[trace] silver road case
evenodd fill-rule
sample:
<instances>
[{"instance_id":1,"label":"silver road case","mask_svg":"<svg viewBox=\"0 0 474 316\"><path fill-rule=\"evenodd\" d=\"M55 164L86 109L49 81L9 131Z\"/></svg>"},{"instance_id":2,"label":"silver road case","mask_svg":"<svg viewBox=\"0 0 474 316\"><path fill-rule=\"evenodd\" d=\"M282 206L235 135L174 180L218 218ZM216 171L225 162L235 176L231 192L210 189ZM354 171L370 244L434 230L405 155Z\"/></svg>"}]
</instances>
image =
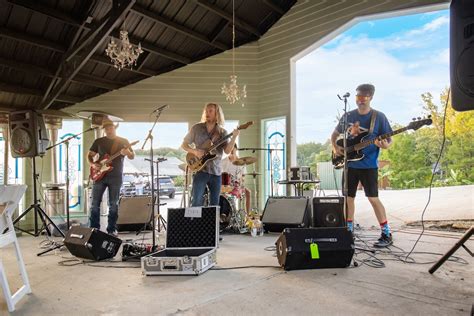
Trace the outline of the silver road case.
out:
<instances>
[{"instance_id":1,"label":"silver road case","mask_svg":"<svg viewBox=\"0 0 474 316\"><path fill-rule=\"evenodd\" d=\"M172 208L168 209L168 219L166 245L165 249L148 255L141 258L142 273L147 276L152 275L198 275L208 270L216 264L216 249L218 244L219 232L219 206L213 206L209 207Z\"/></svg>"}]
</instances>

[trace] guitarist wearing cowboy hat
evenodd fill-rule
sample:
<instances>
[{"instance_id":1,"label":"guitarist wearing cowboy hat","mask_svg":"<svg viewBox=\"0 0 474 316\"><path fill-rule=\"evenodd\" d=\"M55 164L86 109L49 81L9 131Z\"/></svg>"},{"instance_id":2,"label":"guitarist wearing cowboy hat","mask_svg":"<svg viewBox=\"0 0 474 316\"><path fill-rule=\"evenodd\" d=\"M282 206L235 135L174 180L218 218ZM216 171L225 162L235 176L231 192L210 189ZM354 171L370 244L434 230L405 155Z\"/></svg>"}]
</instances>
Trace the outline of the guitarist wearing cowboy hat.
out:
<instances>
[{"instance_id":1,"label":"guitarist wearing cowboy hat","mask_svg":"<svg viewBox=\"0 0 474 316\"><path fill-rule=\"evenodd\" d=\"M219 201L221 186L221 176L222 172L221 161L223 153L230 154L235 143L236 139L240 132L238 129L234 129L231 138L216 149L217 157L206 164L203 169L197 172L193 177L192 200L192 206L202 206L204 203L204 193L207 185L209 188L209 205L219 205ZM185 151L194 155L200 158L205 154L205 150L201 147L209 140L215 142L228 133L223 127L224 123L224 115L221 106L215 103L207 103L204 107L202 115L201 122L194 125L183 139L182 147ZM194 144L194 148L189 145Z\"/></svg>"},{"instance_id":2,"label":"guitarist wearing cowboy hat","mask_svg":"<svg viewBox=\"0 0 474 316\"><path fill-rule=\"evenodd\" d=\"M116 225L118 214L118 205L120 190L122 184L123 162L125 156L129 159L134 159L135 155L132 148L128 148L129 142L127 139L117 136L116 131L118 124L116 125L107 117L102 121L102 126L105 136L95 140L89 150L87 158L89 163L94 170L100 170L101 166L95 158L98 155L100 159L106 154L110 156L120 151L120 155L111 162L113 169L109 172L101 179L94 182L92 189L92 199L90 211L90 227L100 229L100 205L102 201L103 194L108 188L108 204L109 208L107 232L117 237Z\"/></svg>"}]
</instances>

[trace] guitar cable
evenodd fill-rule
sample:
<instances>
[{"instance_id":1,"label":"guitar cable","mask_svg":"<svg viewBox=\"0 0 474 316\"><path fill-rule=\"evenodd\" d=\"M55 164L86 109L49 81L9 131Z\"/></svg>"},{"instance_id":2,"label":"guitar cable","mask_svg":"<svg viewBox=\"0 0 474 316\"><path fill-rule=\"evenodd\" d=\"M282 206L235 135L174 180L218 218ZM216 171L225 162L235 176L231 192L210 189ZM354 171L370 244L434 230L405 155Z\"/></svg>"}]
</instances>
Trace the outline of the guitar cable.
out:
<instances>
[{"instance_id":1,"label":"guitar cable","mask_svg":"<svg viewBox=\"0 0 474 316\"><path fill-rule=\"evenodd\" d=\"M429 188L428 199L426 204L422 212L421 216L421 220L422 230L420 234L414 244L412 248L405 257L406 258L401 261L406 262L409 257L415 249L418 243L422 237L425 231L424 218L425 213L431 201L432 188L435 175L441 158L445 147L446 137L446 118L447 108L450 96L451 89L449 87L444 107L443 119L442 128L442 141L439 153L435 164L433 168Z\"/></svg>"}]
</instances>

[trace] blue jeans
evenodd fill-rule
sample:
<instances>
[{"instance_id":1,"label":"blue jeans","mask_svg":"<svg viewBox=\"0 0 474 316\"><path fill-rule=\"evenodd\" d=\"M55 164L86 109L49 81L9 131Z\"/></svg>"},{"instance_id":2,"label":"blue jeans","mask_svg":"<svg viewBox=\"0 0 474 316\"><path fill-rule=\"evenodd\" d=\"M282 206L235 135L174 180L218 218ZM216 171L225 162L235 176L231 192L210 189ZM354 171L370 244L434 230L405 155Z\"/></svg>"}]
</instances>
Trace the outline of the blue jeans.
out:
<instances>
[{"instance_id":1,"label":"blue jeans","mask_svg":"<svg viewBox=\"0 0 474 316\"><path fill-rule=\"evenodd\" d=\"M204 202L204 193L207 185L209 189L209 205L219 205L219 201L221 186L221 176L214 175L204 172L200 171L195 174L193 178L192 201L192 206L203 206Z\"/></svg>"},{"instance_id":2,"label":"blue jeans","mask_svg":"<svg viewBox=\"0 0 474 316\"><path fill-rule=\"evenodd\" d=\"M103 195L106 189L108 188L108 208L109 206L108 221L107 232L110 233L114 232L116 229L116 224L118 216L118 203L120 194L120 190L122 183L122 177L111 177L105 176L104 178L98 181L93 184L92 193L92 199L90 211L90 227L100 229L100 205L102 201Z\"/></svg>"}]
</instances>

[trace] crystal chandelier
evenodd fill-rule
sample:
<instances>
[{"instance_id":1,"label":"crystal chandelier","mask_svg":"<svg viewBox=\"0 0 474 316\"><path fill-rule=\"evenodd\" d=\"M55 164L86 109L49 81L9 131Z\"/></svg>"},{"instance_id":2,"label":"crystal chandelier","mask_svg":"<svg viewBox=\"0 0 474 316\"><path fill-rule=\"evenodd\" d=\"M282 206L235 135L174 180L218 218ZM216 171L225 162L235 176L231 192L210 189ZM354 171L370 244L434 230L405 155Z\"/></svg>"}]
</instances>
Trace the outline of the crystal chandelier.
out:
<instances>
[{"instance_id":1,"label":"crystal chandelier","mask_svg":"<svg viewBox=\"0 0 474 316\"><path fill-rule=\"evenodd\" d=\"M239 86L237 82L237 76L235 73L235 13L234 0L232 2L233 6L232 11L233 16L232 17L232 75L230 75L230 83L228 86L225 82L222 86L221 90L221 94L225 95L227 101L231 104L233 104L238 101L247 97L246 86L247 85L243 85L242 90ZM242 102L242 108L244 105Z\"/></svg>"},{"instance_id":2,"label":"crystal chandelier","mask_svg":"<svg viewBox=\"0 0 474 316\"><path fill-rule=\"evenodd\" d=\"M105 52L110 58L114 65L114 67L120 70L128 66L133 67L131 66L136 65L137 60L140 54L143 53L140 43L139 43L137 48L134 48L132 44L129 41L128 32L124 30L120 30L120 43L116 43L113 38L106 48Z\"/></svg>"}]
</instances>

